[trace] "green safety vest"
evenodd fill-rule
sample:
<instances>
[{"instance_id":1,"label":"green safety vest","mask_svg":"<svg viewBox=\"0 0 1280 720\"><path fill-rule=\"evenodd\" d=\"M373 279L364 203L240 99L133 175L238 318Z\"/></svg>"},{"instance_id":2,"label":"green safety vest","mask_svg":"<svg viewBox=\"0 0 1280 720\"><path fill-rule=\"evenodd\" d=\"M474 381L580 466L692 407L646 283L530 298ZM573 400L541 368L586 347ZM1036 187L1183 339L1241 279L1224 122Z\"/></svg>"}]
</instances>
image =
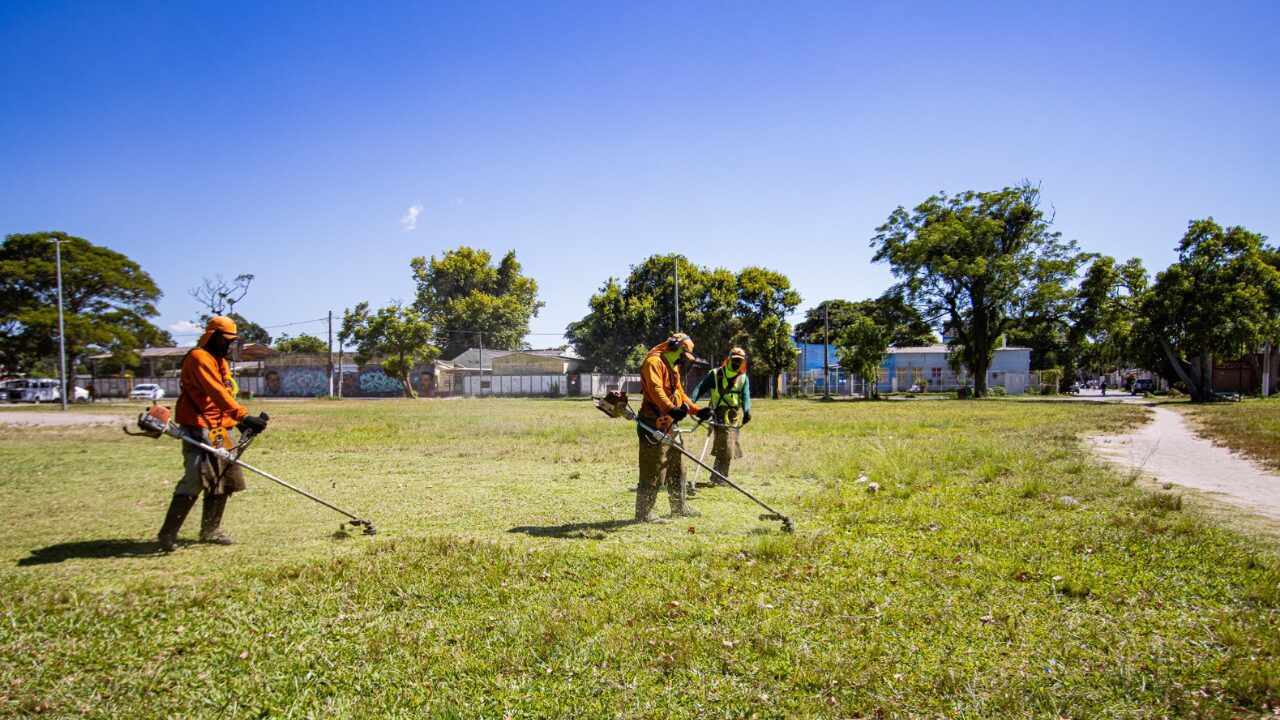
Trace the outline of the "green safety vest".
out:
<instances>
[{"instance_id":1,"label":"green safety vest","mask_svg":"<svg viewBox=\"0 0 1280 720\"><path fill-rule=\"evenodd\" d=\"M720 407L737 408L741 407L743 400L743 389L745 373L738 373L732 380L728 379L723 367L713 370L714 381L711 394L713 407Z\"/></svg>"}]
</instances>

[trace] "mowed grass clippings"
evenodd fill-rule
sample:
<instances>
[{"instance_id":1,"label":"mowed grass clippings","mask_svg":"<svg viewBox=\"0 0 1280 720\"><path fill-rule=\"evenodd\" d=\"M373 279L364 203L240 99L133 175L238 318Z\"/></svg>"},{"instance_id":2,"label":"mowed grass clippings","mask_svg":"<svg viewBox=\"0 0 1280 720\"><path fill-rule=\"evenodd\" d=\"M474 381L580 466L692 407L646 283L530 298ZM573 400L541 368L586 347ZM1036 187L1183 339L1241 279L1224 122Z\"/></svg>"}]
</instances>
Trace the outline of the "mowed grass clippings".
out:
<instances>
[{"instance_id":1,"label":"mowed grass clippings","mask_svg":"<svg viewBox=\"0 0 1280 720\"><path fill-rule=\"evenodd\" d=\"M1274 471L1280 471L1280 399L1204 404L1185 404L1178 406L1189 418L1199 433L1211 439L1217 444L1248 455Z\"/></svg>"},{"instance_id":2,"label":"mowed grass clippings","mask_svg":"<svg viewBox=\"0 0 1280 720\"><path fill-rule=\"evenodd\" d=\"M240 543L228 548L189 544L170 556L147 555L179 469L177 443L130 438L107 428L6 429L0 447L0 559L6 596L0 614L0 714L106 717L1133 717L1260 717L1280 702L1280 574L1274 554L1200 519L1194 506L1142 488L1089 458L1078 439L1085 433L1119 432L1141 420L1141 408L1096 404L1013 402L759 402L734 476L799 522L799 533L785 536L746 499L726 489L705 490L693 503L706 515L665 525L633 525L634 430L577 400L255 403L273 414L272 426L246 459L375 521L381 534L371 538L338 531L339 516L258 478L228 506L227 526ZM190 539L198 527L198 507L183 533Z\"/></svg>"}]
</instances>

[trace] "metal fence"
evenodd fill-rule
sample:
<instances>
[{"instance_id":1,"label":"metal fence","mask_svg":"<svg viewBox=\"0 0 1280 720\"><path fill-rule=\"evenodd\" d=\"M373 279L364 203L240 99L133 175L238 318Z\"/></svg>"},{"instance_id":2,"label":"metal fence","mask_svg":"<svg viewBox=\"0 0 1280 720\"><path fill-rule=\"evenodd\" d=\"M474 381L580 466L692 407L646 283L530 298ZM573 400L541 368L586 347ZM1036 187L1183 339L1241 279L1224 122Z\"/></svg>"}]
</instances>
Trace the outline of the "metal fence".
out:
<instances>
[{"instance_id":1,"label":"metal fence","mask_svg":"<svg viewBox=\"0 0 1280 720\"><path fill-rule=\"evenodd\" d=\"M780 393L790 396L807 396L824 395L829 377L831 396L864 397L870 387L863 377L841 370L832 369L827 377L822 370L782 373L780 380ZM963 387L972 387L972 380L962 376L958 377L950 371L926 374L918 369L903 368L893 375L882 369L875 383L879 393L915 393L924 394L938 392L954 393ZM1040 392L1041 384L1040 373L992 371L987 373L988 389L1000 388L1005 394L1014 395Z\"/></svg>"}]
</instances>

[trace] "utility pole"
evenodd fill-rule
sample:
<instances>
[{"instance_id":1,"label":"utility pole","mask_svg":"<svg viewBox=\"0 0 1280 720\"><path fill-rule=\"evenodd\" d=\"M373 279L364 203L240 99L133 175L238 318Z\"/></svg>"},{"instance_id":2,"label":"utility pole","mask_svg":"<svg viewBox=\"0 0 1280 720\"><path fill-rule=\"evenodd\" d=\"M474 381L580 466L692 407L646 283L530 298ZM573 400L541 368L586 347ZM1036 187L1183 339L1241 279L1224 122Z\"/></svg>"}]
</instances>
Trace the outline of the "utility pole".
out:
<instances>
[{"instance_id":1,"label":"utility pole","mask_svg":"<svg viewBox=\"0 0 1280 720\"><path fill-rule=\"evenodd\" d=\"M823 350L824 374L824 400L830 400L830 386L829 363L828 353L829 339L828 308L828 303L824 301L823 306L824 332L824 346Z\"/></svg>"},{"instance_id":2,"label":"utility pole","mask_svg":"<svg viewBox=\"0 0 1280 720\"><path fill-rule=\"evenodd\" d=\"M674 283L675 291L674 295L675 305L675 332L678 333L681 331L680 325L679 308L679 288L678 255L673 255Z\"/></svg>"},{"instance_id":3,"label":"utility pole","mask_svg":"<svg viewBox=\"0 0 1280 720\"><path fill-rule=\"evenodd\" d=\"M339 344L338 355L337 382L337 397L342 399L343 371L343 361L344 363L343 346L340 338Z\"/></svg>"},{"instance_id":4,"label":"utility pole","mask_svg":"<svg viewBox=\"0 0 1280 720\"><path fill-rule=\"evenodd\" d=\"M58 297L58 328L60 355L60 385L61 407L63 411L67 410L66 358L63 312L63 293L60 254L60 245L63 239L55 237L53 241L55 245L55 250Z\"/></svg>"},{"instance_id":5,"label":"utility pole","mask_svg":"<svg viewBox=\"0 0 1280 720\"><path fill-rule=\"evenodd\" d=\"M479 379L477 387L477 394L479 397L483 397L483 359L484 355L483 336L483 332L477 332L479 349L479 361L478 365L479 373Z\"/></svg>"},{"instance_id":6,"label":"utility pole","mask_svg":"<svg viewBox=\"0 0 1280 720\"><path fill-rule=\"evenodd\" d=\"M328 312L328 390L329 388L328 396L333 399L334 393L334 372L333 349L333 313L330 309Z\"/></svg>"}]
</instances>

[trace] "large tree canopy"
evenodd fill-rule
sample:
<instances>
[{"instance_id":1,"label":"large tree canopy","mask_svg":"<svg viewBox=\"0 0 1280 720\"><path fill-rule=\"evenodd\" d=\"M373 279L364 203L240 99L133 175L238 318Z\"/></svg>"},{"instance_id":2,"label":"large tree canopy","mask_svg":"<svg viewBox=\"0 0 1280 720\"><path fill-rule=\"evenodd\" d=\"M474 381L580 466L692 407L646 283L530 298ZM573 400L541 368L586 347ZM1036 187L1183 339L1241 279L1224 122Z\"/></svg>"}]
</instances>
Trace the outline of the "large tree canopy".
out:
<instances>
[{"instance_id":1,"label":"large tree canopy","mask_svg":"<svg viewBox=\"0 0 1280 720\"><path fill-rule=\"evenodd\" d=\"M360 366L378 357L381 366L388 376L396 378L402 383L406 397L417 397L409 375L415 365L429 363L438 357L441 351L431 343L435 335L432 325L414 308L393 304L371 312L367 302L361 302L352 309L344 312L339 338L343 345L354 344L357 349L354 361Z\"/></svg>"},{"instance_id":2,"label":"large tree canopy","mask_svg":"<svg viewBox=\"0 0 1280 720\"><path fill-rule=\"evenodd\" d=\"M174 343L168 333L154 326L149 320L157 315L155 304L163 295L153 280L138 264L122 254L61 232L8 235L0 249L0 365L7 371L49 371L57 365L58 298L54 239L61 240L64 321L68 359L73 363L91 351L108 352L123 366L136 366L138 349Z\"/></svg>"},{"instance_id":3,"label":"large tree canopy","mask_svg":"<svg viewBox=\"0 0 1280 720\"><path fill-rule=\"evenodd\" d=\"M632 268L625 281L610 277L589 302L590 311L584 318L569 325L565 333L577 351L600 371L623 372L637 368L647 349L675 331L675 289L674 272L678 263L680 283L679 306L680 329L690 334L696 344L695 352L701 357L715 358L724 356L735 341L740 324L735 312L738 299L737 279L729 270L700 268L682 256L654 255Z\"/></svg>"},{"instance_id":4,"label":"large tree canopy","mask_svg":"<svg viewBox=\"0 0 1280 720\"><path fill-rule=\"evenodd\" d=\"M464 246L445 252L440 259L419 257L412 258L411 265L417 285L417 294L413 306L435 329L444 357L452 358L481 341L488 348L510 350L521 349L531 320L545 304L537 300L537 282L523 275L514 251L509 251L495 267L489 252Z\"/></svg>"},{"instance_id":5,"label":"large tree canopy","mask_svg":"<svg viewBox=\"0 0 1280 720\"><path fill-rule=\"evenodd\" d=\"M799 293L791 288L790 280L783 274L762 267L747 267L738 275L738 313L741 323L740 335L755 368L768 374L770 392L777 397L777 380L780 372L792 368L798 352L792 338L792 329L786 319L802 301Z\"/></svg>"},{"instance_id":6,"label":"large tree canopy","mask_svg":"<svg viewBox=\"0 0 1280 720\"><path fill-rule=\"evenodd\" d=\"M931 197L911 211L897 207L872 241L877 262L888 262L900 283L898 288L929 322L944 323L952 332L951 345L975 380L975 396L986 395L986 375L1002 335L1030 316L1064 313L1071 296L1065 289L1082 260L1074 242L1063 242L1039 208L1040 191L1029 183L993 192L965 192L950 198L944 193Z\"/></svg>"},{"instance_id":7,"label":"large tree canopy","mask_svg":"<svg viewBox=\"0 0 1280 720\"><path fill-rule=\"evenodd\" d=\"M1122 264L1108 256L1096 256L1088 267L1080 284L1071 316L1071 326L1067 339L1077 355L1077 366L1103 372L1135 364L1138 359L1133 346L1132 329L1137 316L1137 305L1142 294L1147 289L1149 278L1139 259L1132 259Z\"/></svg>"},{"instance_id":8,"label":"large tree canopy","mask_svg":"<svg viewBox=\"0 0 1280 720\"><path fill-rule=\"evenodd\" d=\"M845 328L859 322L864 318L869 318L879 326L889 331L890 343L896 347L903 347L927 345L937 342L937 337L928 323L923 319L918 311L900 296L891 292L877 298L855 302L838 299L824 301L806 311L805 319L796 325L795 332L797 339L812 343L824 343L824 306L827 311L828 336L833 343Z\"/></svg>"},{"instance_id":9,"label":"large tree canopy","mask_svg":"<svg viewBox=\"0 0 1280 720\"><path fill-rule=\"evenodd\" d=\"M1211 218L1192 221L1179 245L1179 260L1157 276L1153 286L1141 297L1134 334L1139 342L1146 345L1146 356L1163 355L1195 401L1213 400L1212 369L1213 359L1234 359L1255 352L1265 342L1274 340L1280 332L1280 277L1276 249L1267 245L1265 237L1238 226L1224 228Z\"/></svg>"}]
</instances>

